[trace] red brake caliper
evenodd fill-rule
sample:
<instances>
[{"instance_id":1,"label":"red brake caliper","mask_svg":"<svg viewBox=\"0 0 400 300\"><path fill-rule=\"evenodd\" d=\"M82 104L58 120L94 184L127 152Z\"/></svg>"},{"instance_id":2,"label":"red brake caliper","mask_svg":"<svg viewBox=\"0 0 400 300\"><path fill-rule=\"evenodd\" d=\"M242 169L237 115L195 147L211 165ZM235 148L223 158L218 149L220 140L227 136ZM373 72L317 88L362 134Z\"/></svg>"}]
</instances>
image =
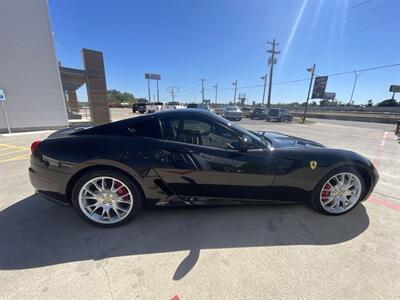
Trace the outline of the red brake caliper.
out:
<instances>
[{"instance_id":1,"label":"red brake caliper","mask_svg":"<svg viewBox=\"0 0 400 300\"><path fill-rule=\"evenodd\" d=\"M329 197L332 187L332 185L330 183L326 183L323 187L321 195L322 199L322 201L326 201L330 198Z\"/></svg>"},{"instance_id":2,"label":"red brake caliper","mask_svg":"<svg viewBox=\"0 0 400 300\"><path fill-rule=\"evenodd\" d=\"M125 195L127 196L123 197L124 200L126 200L125 198L129 195L126 195L128 193L128 191L125 187L121 187L121 184L117 182L118 183L115 183L114 189L118 189L117 192L118 195L120 196Z\"/></svg>"}]
</instances>

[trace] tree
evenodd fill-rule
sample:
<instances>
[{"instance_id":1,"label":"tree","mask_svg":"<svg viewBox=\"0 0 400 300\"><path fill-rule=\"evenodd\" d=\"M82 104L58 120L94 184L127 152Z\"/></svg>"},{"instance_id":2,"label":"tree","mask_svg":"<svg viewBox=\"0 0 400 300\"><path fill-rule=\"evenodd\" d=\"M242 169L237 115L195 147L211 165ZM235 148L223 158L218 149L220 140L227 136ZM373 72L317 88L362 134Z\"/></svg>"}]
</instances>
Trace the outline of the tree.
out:
<instances>
[{"instance_id":1,"label":"tree","mask_svg":"<svg viewBox=\"0 0 400 300\"><path fill-rule=\"evenodd\" d=\"M377 106L382 107L394 107L398 106L398 104L396 100L394 99L386 99L388 100L384 100L378 103Z\"/></svg>"},{"instance_id":2,"label":"tree","mask_svg":"<svg viewBox=\"0 0 400 300\"><path fill-rule=\"evenodd\" d=\"M335 100L331 100L323 99L321 100L320 101L320 106L337 106L338 102Z\"/></svg>"},{"instance_id":3,"label":"tree","mask_svg":"<svg viewBox=\"0 0 400 300\"><path fill-rule=\"evenodd\" d=\"M116 102L120 104L122 102L131 102L129 103L135 102L135 98L134 98L133 94L127 92L121 93L120 91L113 89L107 91L107 98L109 102Z\"/></svg>"},{"instance_id":4,"label":"tree","mask_svg":"<svg viewBox=\"0 0 400 300\"><path fill-rule=\"evenodd\" d=\"M371 98L369 101L368 99L367 107L372 107L373 103L373 101Z\"/></svg>"}]
</instances>

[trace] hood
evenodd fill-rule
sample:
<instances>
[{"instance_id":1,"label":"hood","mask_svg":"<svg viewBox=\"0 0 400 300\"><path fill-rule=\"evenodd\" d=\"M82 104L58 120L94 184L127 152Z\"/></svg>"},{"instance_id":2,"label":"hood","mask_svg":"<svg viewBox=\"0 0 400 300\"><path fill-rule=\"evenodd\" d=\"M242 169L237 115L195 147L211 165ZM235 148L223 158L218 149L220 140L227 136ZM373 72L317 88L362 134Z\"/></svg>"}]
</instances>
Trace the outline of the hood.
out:
<instances>
[{"instance_id":1,"label":"hood","mask_svg":"<svg viewBox=\"0 0 400 300\"><path fill-rule=\"evenodd\" d=\"M307 147L318 148L325 148L325 146L319 143L305 139L274 132L262 131L260 131L257 133L263 136L269 140L274 148L300 147L301 148Z\"/></svg>"}]
</instances>

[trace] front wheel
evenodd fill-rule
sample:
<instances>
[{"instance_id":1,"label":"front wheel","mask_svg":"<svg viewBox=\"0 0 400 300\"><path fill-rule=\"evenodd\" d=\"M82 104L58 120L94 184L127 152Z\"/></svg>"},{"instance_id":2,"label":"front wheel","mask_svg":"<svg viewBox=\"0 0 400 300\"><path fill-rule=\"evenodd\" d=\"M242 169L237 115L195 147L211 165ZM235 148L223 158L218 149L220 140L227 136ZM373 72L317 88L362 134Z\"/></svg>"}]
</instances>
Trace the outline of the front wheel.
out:
<instances>
[{"instance_id":1,"label":"front wheel","mask_svg":"<svg viewBox=\"0 0 400 300\"><path fill-rule=\"evenodd\" d=\"M96 226L103 227L113 227L121 225L131 219L141 210L142 206L143 198L139 189L133 181L125 175L113 170L95 170L84 174L75 184L72 194L72 205L75 211L86 221Z\"/></svg>"},{"instance_id":2,"label":"front wheel","mask_svg":"<svg viewBox=\"0 0 400 300\"><path fill-rule=\"evenodd\" d=\"M365 195L365 184L362 176L355 170L351 168L342 168L332 172L323 178L317 186L312 197L311 202L312 206L317 210L328 215L340 215L348 212L354 208L359 202L363 195Z\"/></svg>"}]
</instances>

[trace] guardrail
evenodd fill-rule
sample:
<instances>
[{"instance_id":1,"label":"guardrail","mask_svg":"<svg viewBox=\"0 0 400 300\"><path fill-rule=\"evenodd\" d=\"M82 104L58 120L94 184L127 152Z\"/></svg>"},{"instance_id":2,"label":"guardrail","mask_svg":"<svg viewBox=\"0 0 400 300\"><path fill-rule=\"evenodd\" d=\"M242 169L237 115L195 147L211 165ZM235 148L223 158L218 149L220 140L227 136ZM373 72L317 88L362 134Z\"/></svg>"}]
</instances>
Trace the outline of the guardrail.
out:
<instances>
[{"instance_id":1,"label":"guardrail","mask_svg":"<svg viewBox=\"0 0 400 300\"><path fill-rule=\"evenodd\" d=\"M324 112L308 111L307 114L307 118L316 118L325 119L342 120L353 121L381 123L396 124L399 116L396 114L381 114L377 113L373 115L364 113L356 113L350 114L352 113L329 112ZM303 116L303 112L290 111L294 116L301 117Z\"/></svg>"}]
</instances>

